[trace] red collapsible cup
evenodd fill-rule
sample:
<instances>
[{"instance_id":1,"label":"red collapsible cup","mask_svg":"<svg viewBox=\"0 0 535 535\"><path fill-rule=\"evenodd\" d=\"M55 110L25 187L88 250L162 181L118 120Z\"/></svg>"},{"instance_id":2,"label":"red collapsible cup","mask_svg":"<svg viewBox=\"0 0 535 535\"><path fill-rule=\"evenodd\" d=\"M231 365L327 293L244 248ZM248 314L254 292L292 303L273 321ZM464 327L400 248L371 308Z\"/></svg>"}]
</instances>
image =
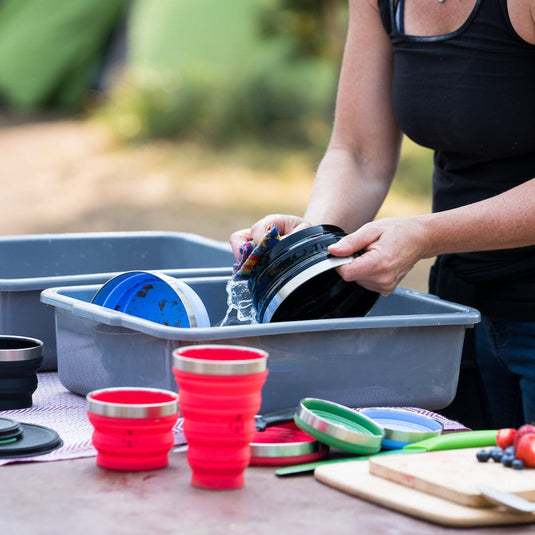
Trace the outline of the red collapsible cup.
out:
<instances>
[{"instance_id":1,"label":"red collapsible cup","mask_svg":"<svg viewBox=\"0 0 535 535\"><path fill-rule=\"evenodd\" d=\"M113 470L128 471L153 470L166 467L168 463L168 454L174 443L173 428L178 418L178 395L170 391L158 389L135 387L119 387L92 391L87 396L88 406L87 413L94 430L92 437L93 444L97 451L97 465Z\"/></svg>"},{"instance_id":2,"label":"red collapsible cup","mask_svg":"<svg viewBox=\"0 0 535 535\"><path fill-rule=\"evenodd\" d=\"M199 345L180 348L173 351L173 370L179 389L179 408L184 419L183 430L188 444L187 459L192 472L191 485L211 489L226 489L239 488L244 485L244 472L249 463L251 454L250 444L255 434L255 416L261 407L261 390L268 374L267 365L268 354L264 351L242 346L214 345Z\"/></svg>"}]
</instances>

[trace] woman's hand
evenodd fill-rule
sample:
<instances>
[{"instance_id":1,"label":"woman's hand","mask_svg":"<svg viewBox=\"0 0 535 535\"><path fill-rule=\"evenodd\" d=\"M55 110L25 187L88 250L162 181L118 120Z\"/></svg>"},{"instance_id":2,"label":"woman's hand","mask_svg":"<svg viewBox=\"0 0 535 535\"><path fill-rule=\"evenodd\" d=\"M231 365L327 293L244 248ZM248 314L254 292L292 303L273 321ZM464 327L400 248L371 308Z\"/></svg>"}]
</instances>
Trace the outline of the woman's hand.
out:
<instances>
[{"instance_id":1,"label":"woman's hand","mask_svg":"<svg viewBox=\"0 0 535 535\"><path fill-rule=\"evenodd\" d=\"M289 215L277 214L272 214L263 218L256 223L249 229L238 230L231 235L229 241L232 249L237 259L240 258L239 248L246 242L252 240L259 243L268 231L271 225L275 224L281 236L282 237L302 228L310 226L310 224L304 221L301 217Z\"/></svg>"},{"instance_id":2,"label":"woman's hand","mask_svg":"<svg viewBox=\"0 0 535 535\"><path fill-rule=\"evenodd\" d=\"M425 234L422 222L418 216L408 218L386 218L363 225L359 230L346 236L336 243L330 246L327 251L335 256L349 256L353 254L359 254L351 263L338 267L337 271L344 280L353 281L370 290L386 295L392 293L397 286L418 260L424 257L423 238Z\"/></svg>"}]
</instances>

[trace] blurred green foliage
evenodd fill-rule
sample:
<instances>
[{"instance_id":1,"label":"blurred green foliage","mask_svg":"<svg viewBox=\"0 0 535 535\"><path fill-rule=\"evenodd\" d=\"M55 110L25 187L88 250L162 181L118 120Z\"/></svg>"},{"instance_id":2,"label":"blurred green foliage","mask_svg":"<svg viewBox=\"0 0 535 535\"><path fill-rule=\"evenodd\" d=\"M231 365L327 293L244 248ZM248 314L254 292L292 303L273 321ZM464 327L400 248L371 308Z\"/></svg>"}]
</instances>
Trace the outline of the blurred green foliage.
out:
<instances>
[{"instance_id":1,"label":"blurred green foliage","mask_svg":"<svg viewBox=\"0 0 535 535\"><path fill-rule=\"evenodd\" d=\"M262 159L276 159L281 150L298 151L316 165L324 150L330 133L336 84L345 32L347 0L233 0L227 3L216 0L139 0L133 4L128 21L128 42L129 58L126 71L96 112L120 139L141 142L158 138L196 140L217 147L246 145ZM430 195L432 164L431 153L406 139L393 188L403 194L425 197Z\"/></svg>"},{"instance_id":2,"label":"blurred green foliage","mask_svg":"<svg viewBox=\"0 0 535 535\"><path fill-rule=\"evenodd\" d=\"M0 92L2 103L5 108L21 114L29 114L48 108L54 108L70 112L78 110L99 67L109 39L129 0L79 0L75 2L68 0L0 0Z\"/></svg>"},{"instance_id":3,"label":"blurred green foliage","mask_svg":"<svg viewBox=\"0 0 535 535\"><path fill-rule=\"evenodd\" d=\"M170 138L202 138L211 143L222 143L246 136L253 136L262 142L325 145L330 127L338 65L334 60L319 57L295 58L290 54L294 41L291 35L264 35L260 24L266 16L266 1L234 0L227 2L216 0L160 0L156 2L141 1L133 4L128 23L128 42L129 58L125 74L116 84L97 112L110 126L119 138L129 140L143 140L161 137Z\"/></svg>"},{"instance_id":4,"label":"blurred green foliage","mask_svg":"<svg viewBox=\"0 0 535 535\"><path fill-rule=\"evenodd\" d=\"M328 137L330 125L326 93L331 93L331 78L329 69L303 63L295 67L292 71L282 70L277 78L271 77L261 70L242 77L217 76L211 71L192 70L179 76L154 71L132 72L114 87L106 101L96 110L95 115L106 122L119 139L131 141L144 141L157 138L191 138L217 144L227 143L243 137L255 137L258 141L279 144L293 143L297 146L310 143L324 145Z\"/></svg>"},{"instance_id":5,"label":"blurred green foliage","mask_svg":"<svg viewBox=\"0 0 535 535\"><path fill-rule=\"evenodd\" d=\"M338 62L341 56L345 39L345 28L347 24L348 6L347 0L269 0L265 5L264 12L260 23L263 34L269 37L286 35L291 41L290 53L294 58L313 57L320 57Z\"/></svg>"}]
</instances>

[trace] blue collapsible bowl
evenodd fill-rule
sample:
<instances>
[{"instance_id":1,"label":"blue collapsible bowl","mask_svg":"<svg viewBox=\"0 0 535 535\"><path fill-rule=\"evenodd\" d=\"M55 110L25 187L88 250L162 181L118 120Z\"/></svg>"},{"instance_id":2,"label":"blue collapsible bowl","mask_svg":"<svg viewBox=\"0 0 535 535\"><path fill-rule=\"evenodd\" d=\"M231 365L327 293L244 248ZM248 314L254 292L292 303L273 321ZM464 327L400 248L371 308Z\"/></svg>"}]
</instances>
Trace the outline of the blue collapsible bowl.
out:
<instances>
[{"instance_id":1,"label":"blue collapsible bowl","mask_svg":"<svg viewBox=\"0 0 535 535\"><path fill-rule=\"evenodd\" d=\"M197 327L210 327L210 322L208 314L200 298L192 288L184 282L162 273L143 271L132 271L120 274L107 281L98 291L93 298L92 303L111 309L167 326L184 328Z\"/></svg>"},{"instance_id":2,"label":"blue collapsible bowl","mask_svg":"<svg viewBox=\"0 0 535 535\"><path fill-rule=\"evenodd\" d=\"M435 419L425 415L406 410L394 408L363 408L358 411L372 420L383 428L385 432L381 446L381 449L385 450L400 449L409 444L440 435L443 430L443 425Z\"/></svg>"}]
</instances>

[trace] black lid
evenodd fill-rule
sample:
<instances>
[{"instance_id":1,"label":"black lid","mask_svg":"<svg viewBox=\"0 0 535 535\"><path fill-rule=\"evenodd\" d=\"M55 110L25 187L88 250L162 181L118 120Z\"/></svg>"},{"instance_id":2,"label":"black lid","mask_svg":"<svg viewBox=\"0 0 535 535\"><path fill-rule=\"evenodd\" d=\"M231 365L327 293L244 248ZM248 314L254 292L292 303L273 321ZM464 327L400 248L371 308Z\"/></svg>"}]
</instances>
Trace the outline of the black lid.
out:
<instances>
[{"instance_id":1,"label":"black lid","mask_svg":"<svg viewBox=\"0 0 535 535\"><path fill-rule=\"evenodd\" d=\"M20 438L16 440L0 444L0 458L13 458L34 456L48 453L61 446L63 442L55 430L35 424L21 423L22 433Z\"/></svg>"},{"instance_id":2,"label":"black lid","mask_svg":"<svg viewBox=\"0 0 535 535\"><path fill-rule=\"evenodd\" d=\"M3 441L16 438L22 435L23 431L19 422L11 419L2 417L0 420L0 445Z\"/></svg>"}]
</instances>

